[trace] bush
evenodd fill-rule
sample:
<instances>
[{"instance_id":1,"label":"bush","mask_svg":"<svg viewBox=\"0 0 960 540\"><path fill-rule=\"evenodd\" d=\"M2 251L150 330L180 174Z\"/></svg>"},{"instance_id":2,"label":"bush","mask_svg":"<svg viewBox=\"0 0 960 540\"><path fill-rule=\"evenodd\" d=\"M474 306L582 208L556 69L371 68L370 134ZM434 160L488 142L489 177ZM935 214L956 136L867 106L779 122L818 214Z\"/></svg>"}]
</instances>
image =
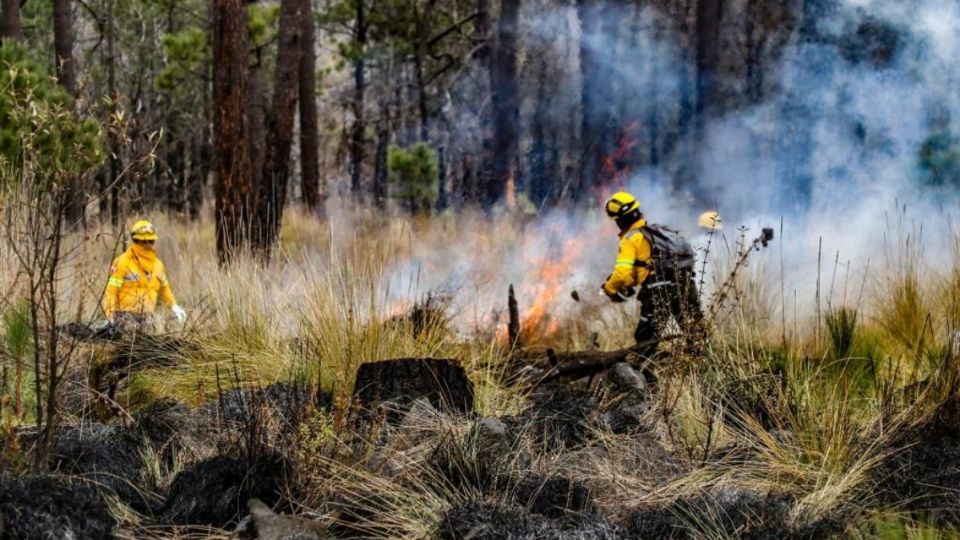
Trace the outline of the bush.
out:
<instances>
[{"instance_id":1,"label":"bush","mask_svg":"<svg viewBox=\"0 0 960 540\"><path fill-rule=\"evenodd\" d=\"M101 135L98 124L92 120L82 118L73 111L73 98L55 82L41 65L29 57L25 49L15 45L6 44L0 47L0 162L18 166L22 160L21 152L28 147L35 167L42 171L62 173L66 176L87 171L102 160Z\"/></svg>"},{"instance_id":2,"label":"bush","mask_svg":"<svg viewBox=\"0 0 960 540\"><path fill-rule=\"evenodd\" d=\"M438 173L438 164L436 154L426 143L418 143L409 150L394 146L389 149L388 160L389 181L399 186L394 195L401 200L411 213L421 213L428 212L438 197L436 182Z\"/></svg>"}]
</instances>

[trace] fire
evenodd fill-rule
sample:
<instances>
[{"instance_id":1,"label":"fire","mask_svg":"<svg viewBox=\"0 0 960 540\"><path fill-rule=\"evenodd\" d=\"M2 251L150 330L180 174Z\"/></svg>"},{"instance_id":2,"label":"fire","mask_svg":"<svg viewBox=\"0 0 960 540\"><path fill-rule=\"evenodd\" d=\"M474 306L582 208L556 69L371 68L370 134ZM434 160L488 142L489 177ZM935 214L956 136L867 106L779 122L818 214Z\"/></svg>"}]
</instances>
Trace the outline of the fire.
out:
<instances>
[{"instance_id":1,"label":"fire","mask_svg":"<svg viewBox=\"0 0 960 540\"><path fill-rule=\"evenodd\" d=\"M602 160L601 167L603 177L598 185L602 186L604 192L625 187L627 178L633 171L632 152L637 145L636 137L639 127L639 123L635 121L627 124L622 128L617 140L615 150Z\"/></svg>"},{"instance_id":2,"label":"fire","mask_svg":"<svg viewBox=\"0 0 960 540\"><path fill-rule=\"evenodd\" d=\"M534 297L531 306L521 316L521 339L527 343L540 339L550 338L556 334L560 327L559 320L551 315L551 310L556 308L555 302L571 274L571 269L580 258L586 238L582 235L565 241L556 260L549 256L530 262L538 267L537 280L519 299L522 303L524 297Z\"/></svg>"}]
</instances>

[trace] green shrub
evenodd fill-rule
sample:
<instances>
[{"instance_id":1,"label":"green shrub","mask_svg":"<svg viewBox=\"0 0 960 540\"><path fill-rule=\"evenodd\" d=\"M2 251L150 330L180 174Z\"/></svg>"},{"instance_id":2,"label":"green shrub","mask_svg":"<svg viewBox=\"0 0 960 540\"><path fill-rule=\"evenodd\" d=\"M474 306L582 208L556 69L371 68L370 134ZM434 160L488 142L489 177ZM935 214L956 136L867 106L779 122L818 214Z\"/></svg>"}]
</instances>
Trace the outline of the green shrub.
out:
<instances>
[{"instance_id":1,"label":"green shrub","mask_svg":"<svg viewBox=\"0 0 960 540\"><path fill-rule=\"evenodd\" d=\"M437 186L438 164L436 154L426 143L418 143L409 150L394 146L389 149L388 156L389 181L397 186L394 195L413 213L421 213L429 211L438 198Z\"/></svg>"},{"instance_id":2,"label":"green shrub","mask_svg":"<svg viewBox=\"0 0 960 540\"><path fill-rule=\"evenodd\" d=\"M825 320L831 343L833 358L840 359L849 357L854 345L857 333L858 315L857 310L844 307L840 307L826 312Z\"/></svg>"},{"instance_id":3,"label":"green shrub","mask_svg":"<svg viewBox=\"0 0 960 540\"><path fill-rule=\"evenodd\" d=\"M51 78L42 65L32 59L24 48L10 44L0 45L0 162L18 167L22 160L21 151L29 148L35 168L47 174L58 173L68 176L86 171L103 159L100 128L96 122L81 117L73 111L74 100Z\"/></svg>"}]
</instances>

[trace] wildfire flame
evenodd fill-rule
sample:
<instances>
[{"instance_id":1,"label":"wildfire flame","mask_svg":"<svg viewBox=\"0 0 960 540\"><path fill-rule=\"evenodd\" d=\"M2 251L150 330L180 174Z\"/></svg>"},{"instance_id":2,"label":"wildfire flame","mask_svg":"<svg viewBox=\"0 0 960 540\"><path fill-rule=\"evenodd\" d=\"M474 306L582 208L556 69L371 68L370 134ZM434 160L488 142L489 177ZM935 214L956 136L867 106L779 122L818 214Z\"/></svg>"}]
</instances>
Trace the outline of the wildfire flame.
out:
<instances>
[{"instance_id":1,"label":"wildfire flame","mask_svg":"<svg viewBox=\"0 0 960 540\"><path fill-rule=\"evenodd\" d=\"M551 261L547 260L541 261L538 274L537 290L530 308L521 317L521 336L524 341L531 341L537 338L543 339L554 336L559 329L559 320L551 315L551 310L564 285L571 274L571 268L579 258L584 242L584 238L575 238L565 241L559 260Z\"/></svg>"},{"instance_id":2,"label":"wildfire flame","mask_svg":"<svg viewBox=\"0 0 960 540\"><path fill-rule=\"evenodd\" d=\"M560 329L560 309L557 300L573 273L573 269L580 260L587 243L595 239L597 232L580 231L576 236L563 242L562 246L554 256L539 257L528 261L532 268L537 268L535 283L525 285L518 290L518 301L522 306L526 299L533 298L531 305L520 317L520 340L528 345L555 337ZM633 173L632 153L638 143L636 138L639 122L630 122L622 127L613 152L601 160L601 177L597 183L598 193L602 201L612 191L625 188L629 175ZM506 328L499 328L496 334L502 343L508 340ZM512 195L513 186L512 181L508 186L508 197Z\"/></svg>"},{"instance_id":3,"label":"wildfire flame","mask_svg":"<svg viewBox=\"0 0 960 540\"><path fill-rule=\"evenodd\" d=\"M640 126L638 122L634 121L623 126L617 140L615 150L601 161L601 169L604 177L599 184L605 192L624 188L628 177L633 171L632 152L637 145L636 136Z\"/></svg>"}]
</instances>

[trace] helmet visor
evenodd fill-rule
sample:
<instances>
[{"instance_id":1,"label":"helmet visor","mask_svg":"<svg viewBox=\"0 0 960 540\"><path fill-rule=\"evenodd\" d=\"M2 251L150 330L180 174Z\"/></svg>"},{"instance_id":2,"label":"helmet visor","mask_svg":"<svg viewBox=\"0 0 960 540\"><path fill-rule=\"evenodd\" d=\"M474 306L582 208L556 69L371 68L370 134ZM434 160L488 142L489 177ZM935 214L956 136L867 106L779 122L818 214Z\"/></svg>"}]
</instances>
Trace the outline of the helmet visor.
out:
<instances>
[{"instance_id":1,"label":"helmet visor","mask_svg":"<svg viewBox=\"0 0 960 540\"><path fill-rule=\"evenodd\" d=\"M153 241L157 240L157 233L155 227L151 224L145 224L137 227L132 231L132 238L136 240Z\"/></svg>"}]
</instances>

